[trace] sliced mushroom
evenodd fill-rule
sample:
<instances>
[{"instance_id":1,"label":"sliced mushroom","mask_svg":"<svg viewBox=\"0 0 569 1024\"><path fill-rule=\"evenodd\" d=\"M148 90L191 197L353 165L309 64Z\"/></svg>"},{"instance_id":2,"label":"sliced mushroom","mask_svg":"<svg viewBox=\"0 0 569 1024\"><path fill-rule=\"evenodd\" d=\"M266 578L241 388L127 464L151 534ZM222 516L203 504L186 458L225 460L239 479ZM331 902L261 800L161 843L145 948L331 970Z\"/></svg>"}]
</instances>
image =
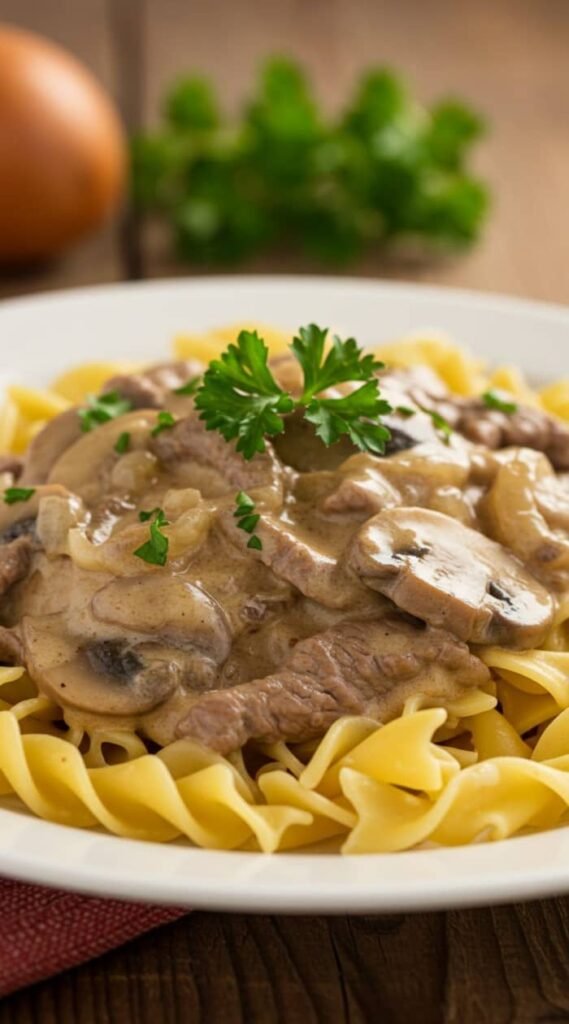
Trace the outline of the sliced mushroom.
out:
<instances>
[{"instance_id":1,"label":"sliced mushroom","mask_svg":"<svg viewBox=\"0 0 569 1024\"><path fill-rule=\"evenodd\" d=\"M182 649L196 648L220 665L230 653L231 633L225 614L215 600L198 586L179 577L157 574L150 576L127 577L111 581L95 593L91 603L91 609L95 620L128 632L159 638L161 643L172 644Z\"/></svg>"},{"instance_id":2,"label":"sliced mushroom","mask_svg":"<svg viewBox=\"0 0 569 1024\"><path fill-rule=\"evenodd\" d=\"M156 645L130 645L123 640L83 643L66 635L62 614L37 618L25 617L22 622L22 635L26 668L40 690L63 707L70 706L84 711L116 716L131 716L146 713L160 704L173 692L179 681L180 667L171 656L171 652Z\"/></svg>"},{"instance_id":3,"label":"sliced mushroom","mask_svg":"<svg viewBox=\"0 0 569 1024\"><path fill-rule=\"evenodd\" d=\"M399 608L434 626L445 628L462 640L477 643L495 643L520 648L536 647L544 639L553 617L553 601L549 594L521 564L498 543L440 513L420 508L398 508L383 512L369 520L357 534L349 556L350 565L366 585L390 598Z\"/></svg>"},{"instance_id":4,"label":"sliced mushroom","mask_svg":"<svg viewBox=\"0 0 569 1024\"><path fill-rule=\"evenodd\" d=\"M522 447L502 453L494 481L481 505L481 510L487 530L496 540L508 547L540 576L554 578L569 573L569 537L566 531L569 514L569 496L557 481L548 460L543 454Z\"/></svg>"},{"instance_id":5,"label":"sliced mushroom","mask_svg":"<svg viewBox=\"0 0 569 1024\"><path fill-rule=\"evenodd\" d=\"M54 465L63 453L81 437L81 426L77 408L72 408L57 416L47 424L44 428L32 441L26 454L23 471L19 481L23 485L38 485L46 482Z\"/></svg>"},{"instance_id":6,"label":"sliced mushroom","mask_svg":"<svg viewBox=\"0 0 569 1024\"><path fill-rule=\"evenodd\" d=\"M102 494L109 490L109 477L121 456L116 454L115 445L121 434L127 432L130 436L129 451L144 449L147 444L150 430L156 425L156 413L150 410L133 412L114 419L78 437L53 464L49 476L49 483L59 483L83 499L88 506L94 504Z\"/></svg>"}]
</instances>

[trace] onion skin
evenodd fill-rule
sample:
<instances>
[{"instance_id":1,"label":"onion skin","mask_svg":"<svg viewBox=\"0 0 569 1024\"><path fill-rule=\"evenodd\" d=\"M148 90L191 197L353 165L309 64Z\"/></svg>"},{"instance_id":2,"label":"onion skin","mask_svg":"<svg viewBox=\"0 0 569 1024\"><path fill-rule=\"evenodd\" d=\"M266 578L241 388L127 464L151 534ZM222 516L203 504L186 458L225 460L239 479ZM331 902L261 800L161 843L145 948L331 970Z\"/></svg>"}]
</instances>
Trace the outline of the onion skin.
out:
<instances>
[{"instance_id":1,"label":"onion skin","mask_svg":"<svg viewBox=\"0 0 569 1024\"><path fill-rule=\"evenodd\" d=\"M56 45L30 33L0 24L0 264L11 265L37 262L56 255L101 224L117 207L125 183L127 163L125 136L118 116L111 101L92 74L73 57Z\"/></svg>"}]
</instances>

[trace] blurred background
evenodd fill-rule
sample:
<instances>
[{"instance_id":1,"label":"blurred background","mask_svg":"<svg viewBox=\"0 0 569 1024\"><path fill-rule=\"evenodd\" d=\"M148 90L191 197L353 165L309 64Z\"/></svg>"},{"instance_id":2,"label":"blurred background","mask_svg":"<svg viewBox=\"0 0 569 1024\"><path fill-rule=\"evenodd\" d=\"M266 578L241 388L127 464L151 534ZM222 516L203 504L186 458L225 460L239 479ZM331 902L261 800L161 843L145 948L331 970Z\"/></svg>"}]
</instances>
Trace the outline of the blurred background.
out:
<instances>
[{"instance_id":1,"label":"blurred background","mask_svg":"<svg viewBox=\"0 0 569 1024\"><path fill-rule=\"evenodd\" d=\"M358 104L357 82L365 71L379 67L392 68L412 97L395 133L390 122L380 141L390 151L390 197L397 192L400 174L420 175L414 202L423 203L419 246L397 227L386 245L381 195L370 213L369 196L351 194L355 167L363 151L350 163L347 193L345 165L319 171L303 194L301 235L310 219L312 236L320 229L310 206L333 188L342 190L343 214L371 235L368 243L344 250L331 262L282 232L290 211L281 208L274 228L235 259L218 258L193 237L190 262L184 261L172 241L173 205L145 212L132 199L132 186L113 183L107 207L57 255L20 259L1 251L0 296L133 278L226 271L254 272L335 272L417 280L517 294L569 303L569 3L565 0L481 0L466 5L450 0L75 0L0 0L0 21L5 29L26 29L62 46L90 70L116 105L127 136L149 133L164 140L164 99L181 76L205 75L216 91L222 110L234 125L249 117L247 131L251 136L250 96L255 92L260 64L275 53L298 62L313 87L316 123L335 126L316 156L321 160L344 143L345 112ZM441 157L446 166L425 169L425 114L416 115L414 102L428 106L450 97L469 113L453 130L468 136L468 115L476 120L463 169L454 155ZM12 159L12 147L24 139L23 118L43 119L35 100L27 111L7 109L21 89L12 82L2 88L2 68L11 72L12 58L0 47L0 197L2 190L2 163ZM239 143L239 183L263 193L265 206L285 187L267 164L259 136L253 145ZM202 179L199 208L186 206L198 184L183 179L186 226L207 230ZM427 206L422 191L451 176L455 209ZM440 245L441 219L456 216L472 218L461 244ZM45 208L41 191L24 197L27 218L39 222ZM456 200L455 173L462 189L465 175L483 190ZM230 127L216 128L206 145L224 149ZM52 80L43 71L35 88L52 103ZM94 143L99 129L86 104L79 117L85 131L91 124ZM4 217L13 216L14 194L4 189ZM153 149L143 157L143 173L150 174ZM18 189L22 175L12 170L11 190ZM36 151L28 162L43 171ZM396 209L402 225L409 209ZM365 144L376 145L375 129ZM178 128L171 146L180 144Z\"/></svg>"}]
</instances>

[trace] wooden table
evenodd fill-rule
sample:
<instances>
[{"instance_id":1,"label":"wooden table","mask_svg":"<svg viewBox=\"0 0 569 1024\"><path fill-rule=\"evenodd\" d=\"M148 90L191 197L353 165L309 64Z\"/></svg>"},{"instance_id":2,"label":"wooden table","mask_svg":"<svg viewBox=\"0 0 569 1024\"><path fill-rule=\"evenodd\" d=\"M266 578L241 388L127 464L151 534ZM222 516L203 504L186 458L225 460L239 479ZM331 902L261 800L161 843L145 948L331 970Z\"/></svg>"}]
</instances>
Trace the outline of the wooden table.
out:
<instances>
[{"instance_id":1,"label":"wooden table","mask_svg":"<svg viewBox=\"0 0 569 1024\"><path fill-rule=\"evenodd\" d=\"M363 65L385 61L404 68L425 100L451 91L469 98L486 112L494 130L479 155L480 170L491 179L496 198L491 224L481 245L457 261L402 272L404 277L507 292L569 303L569 2L563 0L478 0L469 4L446 0L112 0L86 0L64 4L59 0L2 0L1 17L44 33L65 44L90 65L116 95L130 127L152 120L163 88L177 72L192 68L216 74L224 100L233 109L261 56L276 49L294 53L308 64L322 99L333 108ZM499 1024L569 1020L569 900L553 900L514 907L404 916L324 919L195 914L85 966L9 998L0 1005L0 1024L140 1024L164 1022L368 1022ZM88 242L55 267L0 282L2 295L172 272L167 256L142 243L137 230L112 227ZM370 259L355 271L375 276L402 274L399 269ZM292 269L275 257L254 269Z\"/></svg>"}]
</instances>

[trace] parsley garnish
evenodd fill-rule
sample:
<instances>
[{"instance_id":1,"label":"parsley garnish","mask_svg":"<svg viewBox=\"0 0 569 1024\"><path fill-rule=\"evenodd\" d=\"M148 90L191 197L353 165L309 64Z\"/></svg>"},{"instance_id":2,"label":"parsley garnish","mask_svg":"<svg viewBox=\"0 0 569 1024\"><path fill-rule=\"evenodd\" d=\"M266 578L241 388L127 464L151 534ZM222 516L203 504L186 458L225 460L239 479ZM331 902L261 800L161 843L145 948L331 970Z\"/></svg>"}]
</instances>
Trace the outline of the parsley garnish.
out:
<instances>
[{"instance_id":1,"label":"parsley garnish","mask_svg":"<svg viewBox=\"0 0 569 1024\"><path fill-rule=\"evenodd\" d=\"M183 385L173 390L173 394L184 396L190 396L195 394L201 383L201 376L197 376L190 379Z\"/></svg>"},{"instance_id":2,"label":"parsley garnish","mask_svg":"<svg viewBox=\"0 0 569 1024\"><path fill-rule=\"evenodd\" d=\"M482 394L482 399L484 403L488 408L502 412L509 415L513 414L517 411L518 407L517 403L501 397L500 393L492 389L490 389Z\"/></svg>"},{"instance_id":3,"label":"parsley garnish","mask_svg":"<svg viewBox=\"0 0 569 1024\"><path fill-rule=\"evenodd\" d=\"M9 487L4 492L3 500L6 504L11 505L19 502L23 502L27 501L35 494L36 490L35 488L29 488Z\"/></svg>"},{"instance_id":4,"label":"parsley garnish","mask_svg":"<svg viewBox=\"0 0 569 1024\"><path fill-rule=\"evenodd\" d=\"M394 411L401 416L405 418L410 418L416 415L416 410L410 407L401 405L396 407Z\"/></svg>"},{"instance_id":5,"label":"parsley garnish","mask_svg":"<svg viewBox=\"0 0 569 1024\"><path fill-rule=\"evenodd\" d=\"M158 435L163 431L171 428L177 423L175 418L169 411L163 410L158 413L156 426L152 429L151 434L154 437Z\"/></svg>"},{"instance_id":6,"label":"parsley garnish","mask_svg":"<svg viewBox=\"0 0 569 1024\"><path fill-rule=\"evenodd\" d=\"M236 496L236 508L233 514L238 520L237 527L252 535L248 542L247 547L258 550L262 550L262 542L259 537L254 534L254 532L260 519L260 514L255 512L255 503L251 497L241 490Z\"/></svg>"},{"instance_id":7,"label":"parsley garnish","mask_svg":"<svg viewBox=\"0 0 569 1024\"><path fill-rule=\"evenodd\" d=\"M139 209L157 214L168 228L178 260L226 267L273 247L286 225L287 238L296 250L329 265L351 263L365 253L415 237L432 249L466 246L477 238L489 207L487 188L470 169L470 152L485 128L481 118L468 105L452 100L420 108L403 77L394 69L375 67L365 70L351 95L344 95L341 110L332 116L320 107L301 66L290 59L274 58L266 62L232 123L220 108L210 79L191 75L178 79L164 97L162 121L153 131L133 138L132 199Z\"/></svg>"},{"instance_id":8,"label":"parsley garnish","mask_svg":"<svg viewBox=\"0 0 569 1024\"><path fill-rule=\"evenodd\" d=\"M241 331L236 344L231 344L219 359L211 362L197 393L195 403L208 430L218 430L227 441L237 438L237 449L248 459L265 450L265 438L284 431L284 415L298 408L304 410L304 417L316 427L316 432L326 445L332 445L345 433L360 450L383 454L390 432L380 421L380 416L391 411L390 404L380 397L379 384L373 373L384 366L370 354L364 355L353 338L343 341L336 336L328 353L324 354L328 331L313 324L300 329L290 348L303 370L303 391L297 400L281 389L268 367L268 348L256 332ZM362 380L362 386L340 398L318 398L319 393L338 384Z\"/></svg>"},{"instance_id":9,"label":"parsley garnish","mask_svg":"<svg viewBox=\"0 0 569 1024\"><path fill-rule=\"evenodd\" d=\"M430 417L436 429L441 433L444 443L448 445L453 429L447 420L439 413L435 410L432 410L422 406L418 406L422 411Z\"/></svg>"},{"instance_id":10,"label":"parsley garnish","mask_svg":"<svg viewBox=\"0 0 569 1024\"><path fill-rule=\"evenodd\" d=\"M116 453L121 455L127 452L129 448L130 444L130 436L131 436L129 432L122 432L119 436L115 444L114 449Z\"/></svg>"},{"instance_id":11,"label":"parsley garnish","mask_svg":"<svg viewBox=\"0 0 569 1024\"><path fill-rule=\"evenodd\" d=\"M140 512L139 517L143 522L155 516L149 527L150 535L150 539L144 544L133 552L134 556L139 558L150 564L164 566L167 561L169 542L168 538L161 532L162 527L169 525L164 513L162 509L158 508L149 513Z\"/></svg>"},{"instance_id":12,"label":"parsley garnish","mask_svg":"<svg viewBox=\"0 0 569 1024\"><path fill-rule=\"evenodd\" d=\"M93 395L88 395L86 407L79 409L78 414L83 432L87 432L100 425L127 413L133 409L132 403L117 392L110 392L99 396Z\"/></svg>"},{"instance_id":13,"label":"parsley garnish","mask_svg":"<svg viewBox=\"0 0 569 1024\"><path fill-rule=\"evenodd\" d=\"M139 521L143 523L148 521L155 515L161 511L158 507L151 510L143 510L139 511L138 515Z\"/></svg>"}]
</instances>

